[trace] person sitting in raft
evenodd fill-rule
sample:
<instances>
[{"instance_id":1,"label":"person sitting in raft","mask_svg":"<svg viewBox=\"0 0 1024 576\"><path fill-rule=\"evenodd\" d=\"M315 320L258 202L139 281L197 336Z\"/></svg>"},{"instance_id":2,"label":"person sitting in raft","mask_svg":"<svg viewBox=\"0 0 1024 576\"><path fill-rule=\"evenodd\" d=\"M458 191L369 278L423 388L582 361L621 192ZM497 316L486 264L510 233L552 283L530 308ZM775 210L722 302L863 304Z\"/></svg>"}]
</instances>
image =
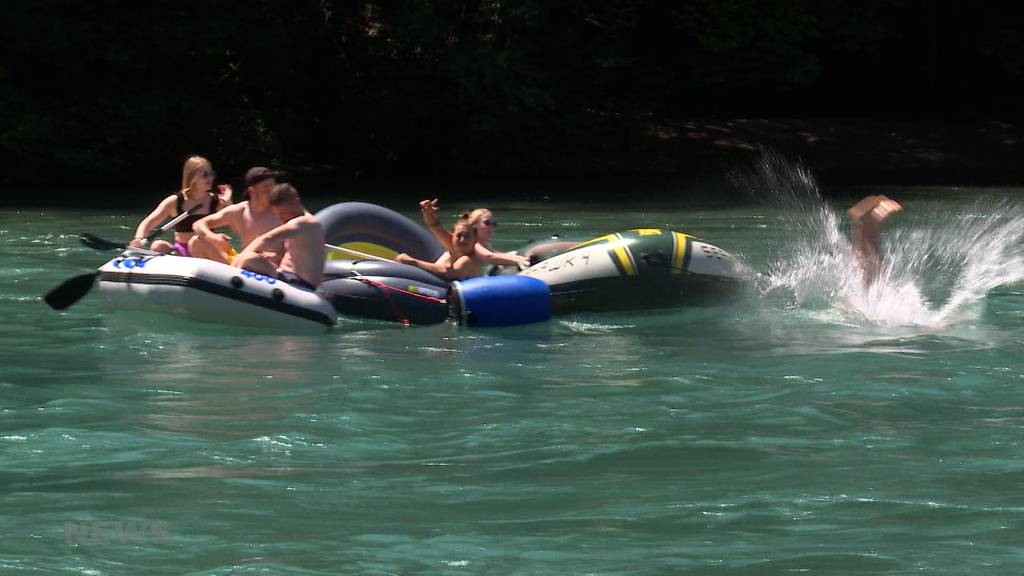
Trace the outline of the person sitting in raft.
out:
<instances>
[{"instance_id":1,"label":"person sitting in raft","mask_svg":"<svg viewBox=\"0 0 1024 576\"><path fill-rule=\"evenodd\" d=\"M208 160L200 156L191 156L184 162L181 190L163 199L153 211L141 221L136 230L135 236L129 245L133 247L142 247L146 233L162 221L176 216L199 205L203 206L174 226L174 244L158 239L149 248L154 251L164 253L176 253L182 256L191 256L189 242L195 237L193 230L194 223L204 216L215 213L220 208L231 204L232 188L225 184L219 185L215 194L213 190L213 184L216 174Z\"/></svg>"},{"instance_id":2,"label":"person sitting in raft","mask_svg":"<svg viewBox=\"0 0 1024 576\"><path fill-rule=\"evenodd\" d=\"M852 237L852 244L855 258L862 271L865 285L870 285L876 280L881 269L880 236L881 225L891 216L901 211L902 207L899 203L883 195L872 195L864 198L846 211L852 222L853 226Z\"/></svg>"},{"instance_id":3,"label":"person sitting in raft","mask_svg":"<svg viewBox=\"0 0 1024 576\"><path fill-rule=\"evenodd\" d=\"M296 189L288 183L274 185L268 198L271 209L283 223L253 240L233 261L233 266L270 277L276 278L298 287L313 290L321 283L326 254L324 229L320 222L306 210Z\"/></svg>"},{"instance_id":4,"label":"person sitting in raft","mask_svg":"<svg viewBox=\"0 0 1024 576\"><path fill-rule=\"evenodd\" d=\"M481 263L476 254L474 248L477 244L476 229L469 223L468 219L460 219L455 225L448 242L449 249L445 252L434 262L420 260L403 253L396 255L395 262L414 265L449 281L466 279L482 275Z\"/></svg>"},{"instance_id":5,"label":"person sitting in raft","mask_svg":"<svg viewBox=\"0 0 1024 576\"><path fill-rule=\"evenodd\" d=\"M253 167L246 172L244 182L246 186L247 200L224 208L214 214L202 218L194 223L193 228L195 235L189 243L189 250L193 256L230 264L236 254L230 243L230 237L225 234L214 232L219 228L226 227L240 239L241 247L247 246L257 237L281 225L282 222L271 208L269 201L271 190L276 184L274 172L265 167Z\"/></svg>"},{"instance_id":6,"label":"person sitting in raft","mask_svg":"<svg viewBox=\"0 0 1024 576\"><path fill-rule=\"evenodd\" d=\"M485 208L478 208L469 213L459 216L476 229L477 243L474 249L477 259L484 263L494 265L511 265L527 268L530 264L529 258L510 252L496 252L491 245L491 239L498 224L490 210ZM424 200L419 203L424 222L445 249L451 250L451 236L444 228L437 217L438 207L438 199Z\"/></svg>"}]
</instances>

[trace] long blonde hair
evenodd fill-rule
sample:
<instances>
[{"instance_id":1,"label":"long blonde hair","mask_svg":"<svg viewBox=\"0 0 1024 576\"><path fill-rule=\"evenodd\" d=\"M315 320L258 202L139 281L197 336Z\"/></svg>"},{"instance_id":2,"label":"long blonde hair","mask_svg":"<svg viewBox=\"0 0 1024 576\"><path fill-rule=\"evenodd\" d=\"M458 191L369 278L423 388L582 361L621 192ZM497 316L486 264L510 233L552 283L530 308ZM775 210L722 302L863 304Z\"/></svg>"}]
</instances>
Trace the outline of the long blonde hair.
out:
<instances>
[{"instance_id":1,"label":"long blonde hair","mask_svg":"<svg viewBox=\"0 0 1024 576\"><path fill-rule=\"evenodd\" d=\"M192 199L191 192L197 175L202 169L207 168L212 169L211 163L205 158L197 155L193 155L186 160L183 167L182 176L181 192L187 199Z\"/></svg>"}]
</instances>

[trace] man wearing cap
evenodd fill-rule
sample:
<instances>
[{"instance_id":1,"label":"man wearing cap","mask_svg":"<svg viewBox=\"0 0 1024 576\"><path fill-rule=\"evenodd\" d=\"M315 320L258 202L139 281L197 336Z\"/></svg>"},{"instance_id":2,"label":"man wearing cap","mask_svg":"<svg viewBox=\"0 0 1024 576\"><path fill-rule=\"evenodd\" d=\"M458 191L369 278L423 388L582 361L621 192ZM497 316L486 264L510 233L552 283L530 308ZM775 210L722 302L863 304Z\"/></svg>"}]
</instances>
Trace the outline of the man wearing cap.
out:
<instances>
[{"instance_id":1,"label":"man wearing cap","mask_svg":"<svg viewBox=\"0 0 1024 576\"><path fill-rule=\"evenodd\" d=\"M219 228L226 227L238 237L243 249L259 236L281 225L282 222L271 208L269 201L270 192L276 183L274 172L265 167L253 167L247 171L244 179L248 200L227 207L194 223L193 230L196 234L189 248L191 255L224 263L230 263L236 253L230 243L230 237L225 234L214 232Z\"/></svg>"}]
</instances>

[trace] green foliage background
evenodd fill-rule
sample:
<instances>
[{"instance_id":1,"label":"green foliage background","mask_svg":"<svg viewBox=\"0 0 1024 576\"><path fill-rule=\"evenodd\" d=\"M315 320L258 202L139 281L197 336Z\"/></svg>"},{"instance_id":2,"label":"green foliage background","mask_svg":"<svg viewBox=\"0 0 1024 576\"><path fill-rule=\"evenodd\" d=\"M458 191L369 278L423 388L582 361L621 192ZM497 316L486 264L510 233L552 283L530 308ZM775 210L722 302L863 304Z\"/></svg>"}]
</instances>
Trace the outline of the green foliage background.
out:
<instances>
[{"instance_id":1,"label":"green foliage background","mask_svg":"<svg viewBox=\"0 0 1024 576\"><path fill-rule=\"evenodd\" d=\"M126 180L174 165L190 152L204 153L220 165L270 164L331 174L507 174L598 173L609 170L607 159L649 137L645 126L658 119L720 116L843 116L968 118L1018 115L1024 65L1023 22L999 3L941 1L755 0L418 0L113 1L5 0L0 40L0 179L7 182L78 180L84 178Z\"/></svg>"}]
</instances>

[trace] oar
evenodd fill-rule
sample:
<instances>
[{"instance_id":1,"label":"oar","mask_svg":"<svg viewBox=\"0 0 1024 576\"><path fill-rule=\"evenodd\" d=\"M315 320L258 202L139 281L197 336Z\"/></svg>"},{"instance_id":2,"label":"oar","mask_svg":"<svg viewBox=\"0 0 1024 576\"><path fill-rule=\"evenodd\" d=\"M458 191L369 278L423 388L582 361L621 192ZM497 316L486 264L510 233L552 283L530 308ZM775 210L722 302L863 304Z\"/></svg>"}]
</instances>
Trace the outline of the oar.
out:
<instances>
[{"instance_id":1,"label":"oar","mask_svg":"<svg viewBox=\"0 0 1024 576\"><path fill-rule=\"evenodd\" d=\"M330 249L347 253L367 259L391 262L395 262L395 260L366 253L336 245L325 243L325 246ZM526 270L529 266L518 264L517 267L519 271Z\"/></svg>"},{"instance_id":2,"label":"oar","mask_svg":"<svg viewBox=\"0 0 1024 576\"><path fill-rule=\"evenodd\" d=\"M347 248L331 244L325 243L325 246L330 249L347 253L366 259L383 261L392 262L395 260Z\"/></svg>"},{"instance_id":3,"label":"oar","mask_svg":"<svg viewBox=\"0 0 1024 576\"><path fill-rule=\"evenodd\" d=\"M63 310L75 303L90 291L94 282L98 272L93 272L69 278L43 295L44 301L52 308L56 310Z\"/></svg>"},{"instance_id":4,"label":"oar","mask_svg":"<svg viewBox=\"0 0 1024 576\"><path fill-rule=\"evenodd\" d=\"M63 310L74 304L90 291L99 272L99 270L70 278L45 293L43 299L50 307L56 310ZM127 245L107 241L87 233L83 233L80 238L83 244L97 250L128 249ZM145 238L147 243L186 218L201 205L196 205L175 217L162 226L150 232Z\"/></svg>"},{"instance_id":5,"label":"oar","mask_svg":"<svg viewBox=\"0 0 1024 576\"><path fill-rule=\"evenodd\" d=\"M89 233L81 233L80 240L83 245L98 250L124 250L130 247L123 243L109 241ZM183 212L158 228L153 229L144 239L144 243L147 244L189 216L196 210L203 205L200 203Z\"/></svg>"},{"instance_id":6,"label":"oar","mask_svg":"<svg viewBox=\"0 0 1024 576\"><path fill-rule=\"evenodd\" d=\"M127 247L125 244L106 240L87 232L83 232L79 237L80 242L87 247L97 250L103 251L116 250L123 250Z\"/></svg>"}]
</instances>

